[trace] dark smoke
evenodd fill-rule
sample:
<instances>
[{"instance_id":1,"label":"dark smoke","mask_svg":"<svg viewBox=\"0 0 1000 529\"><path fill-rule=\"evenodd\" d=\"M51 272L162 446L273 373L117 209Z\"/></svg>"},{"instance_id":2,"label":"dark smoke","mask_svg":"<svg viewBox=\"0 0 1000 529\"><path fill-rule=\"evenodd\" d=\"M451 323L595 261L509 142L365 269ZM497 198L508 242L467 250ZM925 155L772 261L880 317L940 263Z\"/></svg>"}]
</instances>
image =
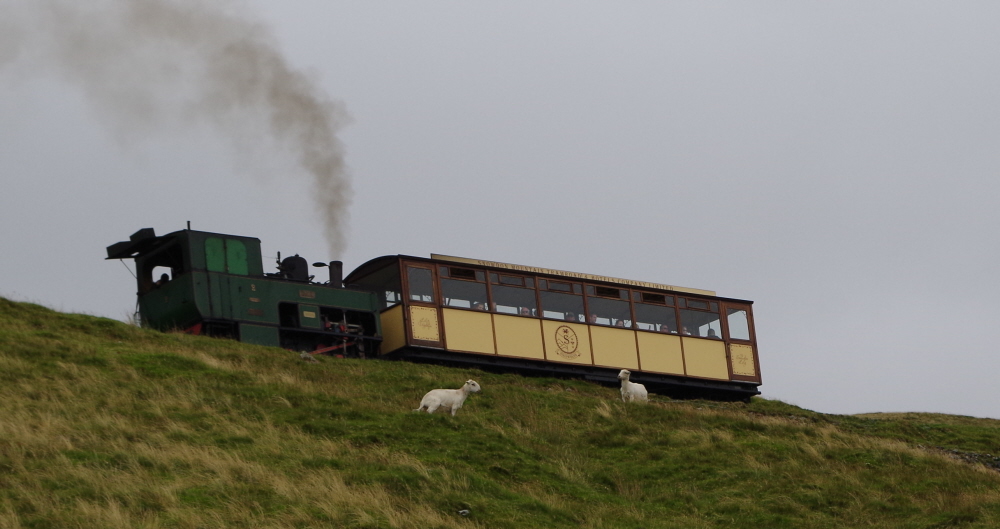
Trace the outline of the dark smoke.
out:
<instances>
[{"instance_id":1,"label":"dark smoke","mask_svg":"<svg viewBox=\"0 0 1000 529\"><path fill-rule=\"evenodd\" d=\"M347 119L341 107L324 95L311 79L290 67L268 30L249 16L244 2L231 0L0 0L0 67L35 74L53 74L78 87L111 128L119 133L161 132L208 122L241 149L255 148L247 143L249 129L263 132L257 137L289 150L304 170L313 177L319 209L325 220L325 234L334 257L339 256L345 247L344 233L350 190L341 144L336 135Z\"/></svg>"}]
</instances>

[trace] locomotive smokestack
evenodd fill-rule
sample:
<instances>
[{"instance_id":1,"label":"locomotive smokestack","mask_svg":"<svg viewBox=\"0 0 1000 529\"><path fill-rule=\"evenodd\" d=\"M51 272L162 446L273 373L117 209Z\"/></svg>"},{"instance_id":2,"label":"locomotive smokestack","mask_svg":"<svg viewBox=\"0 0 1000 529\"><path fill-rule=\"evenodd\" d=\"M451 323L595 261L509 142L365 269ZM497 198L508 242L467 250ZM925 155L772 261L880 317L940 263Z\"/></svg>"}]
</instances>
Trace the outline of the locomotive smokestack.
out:
<instances>
[{"instance_id":1,"label":"locomotive smokestack","mask_svg":"<svg viewBox=\"0 0 1000 529\"><path fill-rule=\"evenodd\" d=\"M329 263L330 277L330 285L336 288L343 288L343 263L340 261L332 261Z\"/></svg>"}]
</instances>

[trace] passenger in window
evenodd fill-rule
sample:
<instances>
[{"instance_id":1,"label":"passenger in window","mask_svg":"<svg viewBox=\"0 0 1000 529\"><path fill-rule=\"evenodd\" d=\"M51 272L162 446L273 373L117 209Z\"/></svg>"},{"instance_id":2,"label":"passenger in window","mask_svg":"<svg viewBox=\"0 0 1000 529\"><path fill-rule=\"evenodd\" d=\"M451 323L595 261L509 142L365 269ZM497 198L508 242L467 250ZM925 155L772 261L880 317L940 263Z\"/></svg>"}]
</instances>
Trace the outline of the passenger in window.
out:
<instances>
[{"instance_id":1,"label":"passenger in window","mask_svg":"<svg viewBox=\"0 0 1000 529\"><path fill-rule=\"evenodd\" d=\"M672 333L672 332L667 324L661 324L659 328L659 332L666 333Z\"/></svg>"},{"instance_id":2,"label":"passenger in window","mask_svg":"<svg viewBox=\"0 0 1000 529\"><path fill-rule=\"evenodd\" d=\"M715 330L711 328L709 328L707 332L707 336L708 338L717 339L722 339L717 335Z\"/></svg>"},{"instance_id":3,"label":"passenger in window","mask_svg":"<svg viewBox=\"0 0 1000 529\"><path fill-rule=\"evenodd\" d=\"M619 320L615 323L615 327L624 328L625 326L624 322L623 320Z\"/></svg>"},{"instance_id":4,"label":"passenger in window","mask_svg":"<svg viewBox=\"0 0 1000 529\"><path fill-rule=\"evenodd\" d=\"M154 287L158 287L162 286L166 284L170 281L168 274L164 273L160 275L160 279L154 283Z\"/></svg>"},{"instance_id":5,"label":"passenger in window","mask_svg":"<svg viewBox=\"0 0 1000 529\"><path fill-rule=\"evenodd\" d=\"M566 314L565 312L565 321L578 322L577 318L575 314L571 312L567 312Z\"/></svg>"},{"instance_id":6,"label":"passenger in window","mask_svg":"<svg viewBox=\"0 0 1000 529\"><path fill-rule=\"evenodd\" d=\"M589 317L589 323L592 324L597 324L598 322L598 317L597 315L592 313Z\"/></svg>"},{"instance_id":7,"label":"passenger in window","mask_svg":"<svg viewBox=\"0 0 1000 529\"><path fill-rule=\"evenodd\" d=\"M523 316L532 316L532 314L531 310L527 307L521 307L520 310L520 315Z\"/></svg>"},{"instance_id":8,"label":"passenger in window","mask_svg":"<svg viewBox=\"0 0 1000 529\"><path fill-rule=\"evenodd\" d=\"M691 336L691 333L686 326L683 326L682 329L681 334L682 334L686 336Z\"/></svg>"},{"instance_id":9,"label":"passenger in window","mask_svg":"<svg viewBox=\"0 0 1000 529\"><path fill-rule=\"evenodd\" d=\"M486 307L484 303L477 302L472 305L475 310L486 311Z\"/></svg>"}]
</instances>

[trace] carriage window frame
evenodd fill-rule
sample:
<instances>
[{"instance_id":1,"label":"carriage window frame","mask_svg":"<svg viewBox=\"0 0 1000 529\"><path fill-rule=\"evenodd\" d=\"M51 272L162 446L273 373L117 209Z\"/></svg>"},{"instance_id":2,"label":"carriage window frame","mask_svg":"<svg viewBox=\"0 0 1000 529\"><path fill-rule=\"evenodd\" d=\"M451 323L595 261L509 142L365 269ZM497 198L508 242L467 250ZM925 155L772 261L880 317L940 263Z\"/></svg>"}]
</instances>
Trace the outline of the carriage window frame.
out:
<instances>
[{"instance_id":1,"label":"carriage window frame","mask_svg":"<svg viewBox=\"0 0 1000 529\"><path fill-rule=\"evenodd\" d=\"M726 338L731 341L752 344L754 341L754 327L752 317L752 312L750 306L742 305L727 305L724 307L726 328ZM737 312L743 312L747 335L747 338L740 338L732 336L732 327L730 324L730 311Z\"/></svg>"},{"instance_id":2,"label":"carriage window frame","mask_svg":"<svg viewBox=\"0 0 1000 529\"><path fill-rule=\"evenodd\" d=\"M680 329L679 310L676 306L654 303L648 303L640 301L632 304L635 319L634 326L636 330L645 332L674 335L680 335ZM652 329L640 327L640 324L650 324L650 322L645 322L639 321L647 317L639 315L640 307L648 307L652 310L658 310L669 311L673 316L669 319L665 319L665 323L651 322L654 327ZM660 328L665 324L668 328L667 332Z\"/></svg>"},{"instance_id":3,"label":"carriage window frame","mask_svg":"<svg viewBox=\"0 0 1000 529\"><path fill-rule=\"evenodd\" d=\"M629 289L625 288L596 285L587 284L585 288L588 297L596 297L616 300L629 301Z\"/></svg>"},{"instance_id":4,"label":"carriage window frame","mask_svg":"<svg viewBox=\"0 0 1000 529\"><path fill-rule=\"evenodd\" d=\"M534 279L531 277L509 274L505 274L494 272L490 272L490 284L494 285L511 286L525 288L534 288Z\"/></svg>"},{"instance_id":5,"label":"carriage window frame","mask_svg":"<svg viewBox=\"0 0 1000 529\"><path fill-rule=\"evenodd\" d=\"M491 313L522 317L539 318L539 301L537 291L534 287L534 279L530 277L520 276L505 275L508 279L516 277L521 279L521 285L502 282L499 277L495 282L492 277L497 274L491 273L491 280L489 286L490 303L489 308ZM498 307L509 307L514 308L514 305L500 305L497 300L496 289L501 289L501 293L506 289L526 291L530 294L531 307L518 305L514 311L502 310ZM522 314L521 309L527 309L531 314Z\"/></svg>"},{"instance_id":6,"label":"carriage window frame","mask_svg":"<svg viewBox=\"0 0 1000 529\"><path fill-rule=\"evenodd\" d=\"M586 324L628 329L633 329L635 325L633 307L630 298L628 289L612 289L618 291L617 298L610 295L604 296L598 294L600 288L606 288L605 293L610 294L611 287L595 287L588 284L585 289L588 293L586 297ZM622 303L626 309L626 314L623 318L620 312L616 317L610 315L611 307L617 306L619 311ZM598 314L592 309L595 303L599 305L605 304L609 310L604 311L604 315ZM624 324L619 326L619 321Z\"/></svg>"},{"instance_id":7,"label":"carriage window frame","mask_svg":"<svg viewBox=\"0 0 1000 529\"><path fill-rule=\"evenodd\" d=\"M720 306L717 301L692 298L688 298L677 296L677 302L678 330L682 336L688 336L694 338L698 338L725 341L726 337L725 329L723 326L723 321L724 317ZM714 322L717 323L717 330L712 327L712 321L706 324L709 328L716 331L716 336L709 336L706 329L706 335L695 334L696 329L689 329L689 334L686 334L682 331L687 327L685 317L685 312L710 314L714 314L717 318ZM696 306L691 306L693 302Z\"/></svg>"},{"instance_id":8,"label":"carriage window frame","mask_svg":"<svg viewBox=\"0 0 1000 529\"><path fill-rule=\"evenodd\" d=\"M633 303L640 303L665 306L672 307L676 307L674 296L666 293L658 292L633 291L632 299ZM657 297L662 299L656 299Z\"/></svg>"},{"instance_id":9,"label":"carriage window frame","mask_svg":"<svg viewBox=\"0 0 1000 529\"><path fill-rule=\"evenodd\" d=\"M706 300L687 298L685 301L685 308L695 310L699 310L709 312L711 308L710 302Z\"/></svg>"},{"instance_id":10,"label":"carriage window frame","mask_svg":"<svg viewBox=\"0 0 1000 529\"><path fill-rule=\"evenodd\" d=\"M418 265L415 263L405 263L405 278L406 282L405 289L405 298L407 303L420 303L438 305L438 297L435 286L434 269L431 267ZM428 297L424 294L419 294L422 299L414 299L413 288L413 279L410 272L419 270L427 272L430 277L430 300L423 299L423 297Z\"/></svg>"},{"instance_id":11,"label":"carriage window frame","mask_svg":"<svg viewBox=\"0 0 1000 529\"><path fill-rule=\"evenodd\" d=\"M444 308L482 312L489 312L491 304L489 283L485 271L471 268L439 265L438 289L440 297L439 305ZM461 300L469 302L469 306L455 305L450 304L449 300L459 300L454 296L446 296L446 289L450 289L451 282L457 282L472 283L481 285L483 290L483 297L481 301L477 299ZM476 308L477 302L484 308Z\"/></svg>"},{"instance_id":12,"label":"carriage window frame","mask_svg":"<svg viewBox=\"0 0 1000 529\"><path fill-rule=\"evenodd\" d=\"M396 262L376 269L363 276L352 280L348 287L371 291L378 295L380 311L384 311L403 303L407 294L403 287L403 273L400 268L400 263Z\"/></svg>"},{"instance_id":13,"label":"carriage window frame","mask_svg":"<svg viewBox=\"0 0 1000 529\"><path fill-rule=\"evenodd\" d=\"M547 283L547 287L543 290L555 292L560 292L574 294L574 283L566 281L558 281L549 280Z\"/></svg>"},{"instance_id":14,"label":"carriage window frame","mask_svg":"<svg viewBox=\"0 0 1000 529\"><path fill-rule=\"evenodd\" d=\"M586 302L583 287L581 283L548 279L538 279L539 288L537 289L538 297L538 304L537 313L543 319L548 319L556 321L563 321L586 324ZM564 316L561 318L545 315L547 309L543 300L547 293L558 296L573 296L579 299L580 303L579 311L573 312L575 319L568 319L567 313L563 312ZM557 284L561 286L557 288L552 288L553 284ZM569 286L569 290L564 290L563 285ZM559 297L553 299L560 299Z\"/></svg>"},{"instance_id":15,"label":"carriage window frame","mask_svg":"<svg viewBox=\"0 0 1000 529\"><path fill-rule=\"evenodd\" d=\"M486 276L485 271L470 268L462 267L439 265L439 277L444 278L470 280L482 282L486 282Z\"/></svg>"}]
</instances>

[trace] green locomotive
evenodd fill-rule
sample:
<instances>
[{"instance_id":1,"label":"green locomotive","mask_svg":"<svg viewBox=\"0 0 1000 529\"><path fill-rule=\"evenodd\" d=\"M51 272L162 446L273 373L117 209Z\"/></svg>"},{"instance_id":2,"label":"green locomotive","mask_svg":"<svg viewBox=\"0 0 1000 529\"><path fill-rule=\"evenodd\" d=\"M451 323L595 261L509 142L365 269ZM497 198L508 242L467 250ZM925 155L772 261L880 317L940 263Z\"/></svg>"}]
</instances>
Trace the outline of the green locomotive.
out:
<instances>
[{"instance_id":1,"label":"green locomotive","mask_svg":"<svg viewBox=\"0 0 1000 529\"><path fill-rule=\"evenodd\" d=\"M138 312L143 325L161 330L183 330L191 333L231 338L246 342L295 350L363 357L377 350L381 337L378 314L379 300L370 292L344 288L341 279L343 266L338 262L315 264L329 266L331 279L325 283L313 282L305 259L297 255L278 260L278 272L264 272L259 239L185 229L158 237L151 227L134 232L130 239L107 247L108 259L134 259L136 264Z\"/></svg>"}]
</instances>

